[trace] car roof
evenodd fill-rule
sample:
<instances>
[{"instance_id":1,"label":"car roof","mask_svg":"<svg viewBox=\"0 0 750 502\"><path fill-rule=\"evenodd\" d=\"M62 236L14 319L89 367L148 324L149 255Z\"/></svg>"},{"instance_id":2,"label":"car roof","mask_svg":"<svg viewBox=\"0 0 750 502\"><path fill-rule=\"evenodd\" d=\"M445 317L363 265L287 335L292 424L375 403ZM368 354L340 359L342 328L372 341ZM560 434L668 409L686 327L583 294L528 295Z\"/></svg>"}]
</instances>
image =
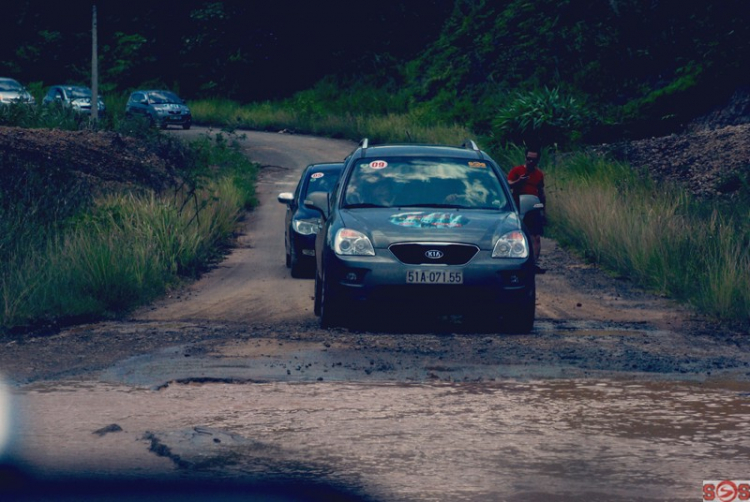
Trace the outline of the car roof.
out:
<instances>
[{"instance_id":1,"label":"car roof","mask_svg":"<svg viewBox=\"0 0 750 502\"><path fill-rule=\"evenodd\" d=\"M387 145L377 145L359 149L360 154L360 158L393 157L398 156L416 156L439 157L452 157L472 159L480 158L485 159L489 159L482 151L460 146L454 146L423 144L391 144Z\"/></svg>"},{"instance_id":2,"label":"car roof","mask_svg":"<svg viewBox=\"0 0 750 502\"><path fill-rule=\"evenodd\" d=\"M7 77L0 77L0 81L8 81L18 83L20 86L20 82L19 82L15 79Z\"/></svg>"},{"instance_id":3,"label":"car roof","mask_svg":"<svg viewBox=\"0 0 750 502\"><path fill-rule=\"evenodd\" d=\"M339 171L343 168L344 164L343 162L331 163L333 162L327 162L325 163L314 163L309 165L308 169L315 171Z\"/></svg>"},{"instance_id":4,"label":"car roof","mask_svg":"<svg viewBox=\"0 0 750 502\"><path fill-rule=\"evenodd\" d=\"M50 88L54 88L73 89L85 89L90 90L90 88L86 86L80 85L75 85L69 84L71 85L65 84L57 84L59 85L54 85L50 86Z\"/></svg>"}]
</instances>

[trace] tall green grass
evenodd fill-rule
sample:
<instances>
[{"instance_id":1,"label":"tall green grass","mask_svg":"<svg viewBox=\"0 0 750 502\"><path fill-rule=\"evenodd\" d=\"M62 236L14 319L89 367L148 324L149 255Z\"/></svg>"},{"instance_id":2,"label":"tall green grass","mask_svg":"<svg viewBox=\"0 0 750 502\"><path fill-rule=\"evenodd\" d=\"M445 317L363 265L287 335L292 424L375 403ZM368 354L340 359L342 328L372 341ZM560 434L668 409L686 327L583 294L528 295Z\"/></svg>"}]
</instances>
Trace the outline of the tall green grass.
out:
<instances>
[{"instance_id":1,"label":"tall green grass","mask_svg":"<svg viewBox=\"0 0 750 502\"><path fill-rule=\"evenodd\" d=\"M277 103L267 102L243 105L229 100L212 99L190 102L191 110L196 122L231 129L274 130L272 131L286 130L300 133L357 140L366 137L375 142L414 142L448 144L459 143L471 135L465 126L455 123L440 124L426 123L417 113L391 113L383 115L370 115L358 113L327 113L307 108L297 108L290 103Z\"/></svg>"},{"instance_id":2,"label":"tall green grass","mask_svg":"<svg viewBox=\"0 0 750 502\"><path fill-rule=\"evenodd\" d=\"M187 277L195 277L209 264L217 259L232 236L243 210L255 204L254 185L256 168L221 134L216 140L204 139L190 147L194 154L185 156L201 164L192 167L186 175L193 177L192 181L160 194L145 191L112 193L85 204L58 220L47 216L36 220L23 217L23 213L9 206L0 214L4 229L18 237L0 250L0 332L16 327L62 322L72 319L95 319L119 314L155 298Z\"/></svg>"},{"instance_id":3,"label":"tall green grass","mask_svg":"<svg viewBox=\"0 0 750 502\"><path fill-rule=\"evenodd\" d=\"M718 202L698 201L678 187L655 184L643 173L636 173L627 165L606 160L600 157L579 153L547 164L549 214L554 235L563 243L577 249L587 258L633 280L651 290L688 302L701 311L717 318L740 320L750 320L750 233L749 214L731 212Z\"/></svg>"}]
</instances>

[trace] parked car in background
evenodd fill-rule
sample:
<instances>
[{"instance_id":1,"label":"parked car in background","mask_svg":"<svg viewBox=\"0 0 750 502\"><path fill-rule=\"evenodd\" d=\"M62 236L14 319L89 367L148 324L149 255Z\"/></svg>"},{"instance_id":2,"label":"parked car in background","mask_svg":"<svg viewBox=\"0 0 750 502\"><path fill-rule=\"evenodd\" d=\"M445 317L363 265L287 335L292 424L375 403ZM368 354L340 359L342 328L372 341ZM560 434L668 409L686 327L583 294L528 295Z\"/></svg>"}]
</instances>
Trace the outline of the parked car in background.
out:
<instances>
[{"instance_id":1,"label":"parked car in background","mask_svg":"<svg viewBox=\"0 0 750 502\"><path fill-rule=\"evenodd\" d=\"M92 92L90 88L84 86L68 85L53 85L48 90L42 101L42 105L49 106L57 104L64 108L68 108L78 113L89 115L91 113L92 101ZM103 99L99 95L98 100L98 113L101 115L107 112Z\"/></svg>"},{"instance_id":2,"label":"parked car in background","mask_svg":"<svg viewBox=\"0 0 750 502\"><path fill-rule=\"evenodd\" d=\"M304 206L304 201L308 195L314 192L330 193L339 178L343 163L318 163L309 165L304 169L302 173L294 193L287 192L279 194L278 201L286 205L285 229L284 233L285 243L286 266L290 268L292 277L311 277L315 267L315 238L320 225L320 213Z\"/></svg>"},{"instance_id":3,"label":"parked car in background","mask_svg":"<svg viewBox=\"0 0 750 502\"><path fill-rule=\"evenodd\" d=\"M184 129L190 129L192 122L192 116L189 108L182 99L172 92L167 90L138 90L131 94L126 104L125 114L129 117L144 117L153 125L165 129L171 125L180 125Z\"/></svg>"},{"instance_id":4,"label":"parked car in background","mask_svg":"<svg viewBox=\"0 0 750 502\"><path fill-rule=\"evenodd\" d=\"M350 323L358 313L363 317L378 315L413 318L421 313L470 313L490 322L493 329L526 334L532 330L535 317L535 266L523 217L528 212L541 210L543 206L536 196L522 195L519 207L515 204L504 173L493 159L470 140L461 146L415 145L389 145L371 146L365 139L347 159L333 194L311 193L304 204L322 215L322 225L316 239L315 311L324 327Z\"/></svg>"},{"instance_id":5,"label":"parked car in background","mask_svg":"<svg viewBox=\"0 0 750 502\"><path fill-rule=\"evenodd\" d=\"M0 77L0 105L4 105L16 103L23 104L33 105L36 103L35 99L22 84L12 78Z\"/></svg>"}]
</instances>

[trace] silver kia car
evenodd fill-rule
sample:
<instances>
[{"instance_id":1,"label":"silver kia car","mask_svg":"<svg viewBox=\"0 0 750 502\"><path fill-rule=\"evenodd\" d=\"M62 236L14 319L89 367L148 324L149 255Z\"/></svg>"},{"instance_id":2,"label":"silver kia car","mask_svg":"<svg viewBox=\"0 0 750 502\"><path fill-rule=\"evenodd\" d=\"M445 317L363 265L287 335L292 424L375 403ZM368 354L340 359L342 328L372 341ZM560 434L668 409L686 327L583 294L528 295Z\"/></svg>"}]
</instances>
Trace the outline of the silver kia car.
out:
<instances>
[{"instance_id":1,"label":"silver kia car","mask_svg":"<svg viewBox=\"0 0 750 502\"><path fill-rule=\"evenodd\" d=\"M91 114L92 100L92 91L88 87L72 85L52 85L49 89L42 101L43 105L49 106L57 104L64 108L68 108L78 113L86 115ZM106 106L100 95L98 98L98 112L100 115L106 113Z\"/></svg>"},{"instance_id":2,"label":"silver kia car","mask_svg":"<svg viewBox=\"0 0 750 502\"><path fill-rule=\"evenodd\" d=\"M11 78L0 77L0 105L6 105L15 103L31 105L35 104L35 99L28 91L25 87L16 80Z\"/></svg>"}]
</instances>

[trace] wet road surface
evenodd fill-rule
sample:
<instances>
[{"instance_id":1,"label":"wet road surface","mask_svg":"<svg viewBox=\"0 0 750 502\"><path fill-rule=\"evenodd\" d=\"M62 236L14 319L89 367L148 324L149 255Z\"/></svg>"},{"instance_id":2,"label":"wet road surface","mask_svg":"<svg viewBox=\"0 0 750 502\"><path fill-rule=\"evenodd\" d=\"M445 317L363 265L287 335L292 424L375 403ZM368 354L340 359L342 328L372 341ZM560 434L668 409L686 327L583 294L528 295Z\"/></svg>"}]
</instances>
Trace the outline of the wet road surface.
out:
<instances>
[{"instance_id":1,"label":"wet road surface","mask_svg":"<svg viewBox=\"0 0 750 502\"><path fill-rule=\"evenodd\" d=\"M121 385L84 382L39 383L25 388L21 402L25 421L18 438L24 445L23 457L41 469L81 471L106 475L121 474L189 478L317 479L349 487L378 500L410 501L587 500L700 500L702 479L745 479L750 461L750 386L727 383L636 382L586 379L572 380L503 381L488 383L388 383L370 384L351 382L235 384L221 383L173 384L158 390ZM100 435L94 433L114 424L121 430ZM64 448L59 447L59 437L66 437ZM81 417L80 409L91 410Z\"/></svg>"}]
</instances>

